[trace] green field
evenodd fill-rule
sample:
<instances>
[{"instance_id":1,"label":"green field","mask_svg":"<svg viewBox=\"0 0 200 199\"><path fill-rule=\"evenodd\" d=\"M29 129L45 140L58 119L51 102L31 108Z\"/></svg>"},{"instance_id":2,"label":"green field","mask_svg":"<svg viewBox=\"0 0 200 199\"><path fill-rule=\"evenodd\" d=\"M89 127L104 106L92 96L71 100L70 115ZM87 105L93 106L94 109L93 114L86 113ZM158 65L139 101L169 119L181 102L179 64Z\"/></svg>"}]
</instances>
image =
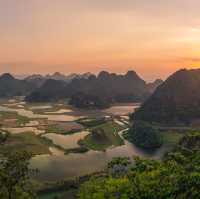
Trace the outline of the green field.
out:
<instances>
[{"instance_id":1,"label":"green field","mask_svg":"<svg viewBox=\"0 0 200 199\"><path fill-rule=\"evenodd\" d=\"M162 133L163 139L163 144L173 146L177 144L178 144L181 139L185 134L184 133L180 133L172 131L166 131L168 132L164 132Z\"/></svg>"},{"instance_id":2,"label":"green field","mask_svg":"<svg viewBox=\"0 0 200 199\"><path fill-rule=\"evenodd\" d=\"M69 154L70 153L84 153L88 152L89 149L88 148L84 146L81 146L77 148L67 149L62 149L65 151L65 155Z\"/></svg>"},{"instance_id":3,"label":"green field","mask_svg":"<svg viewBox=\"0 0 200 199\"><path fill-rule=\"evenodd\" d=\"M39 136L38 136L31 132L23 132L25 133L14 134L10 134L7 140L1 145L0 146L0 154L5 154L9 152L16 151L27 151L33 154L34 155L44 154L48 154L50 153L49 148L49 144L46 140Z\"/></svg>"},{"instance_id":4,"label":"green field","mask_svg":"<svg viewBox=\"0 0 200 199\"><path fill-rule=\"evenodd\" d=\"M9 127L9 122L6 122L6 120L17 120L14 122L10 122L10 126L11 125L19 126L24 125L30 121L30 119L26 117L22 116L18 114L16 113L18 112L2 112L4 111L0 112L0 124L3 125L8 125Z\"/></svg>"},{"instance_id":5,"label":"green field","mask_svg":"<svg viewBox=\"0 0 200 199\"><path fill-rule=\"evenodd\" d=\"M68 132L62 128L57 125L50 125L45 129L46 133L50 133L63 134L67 134Z\"/></svg>"},{"instance_id":6,"label":"green field","mask_svg":"<svg viewBox=\"0 0 200 199\"><path fill-rule=\"evenodd\" d=\"M90 149L95 150L101 150L99 151L106 150L108 147L113 146L119 146L124 144L124 142L122 138L118 135L118 132L123 129L122 127L117 124L113 122L108 122L101 125L91 128L91 131L92 133L85 137L86 138L80 141L80 144L85 146ZM95 135L95 132L98 131L98 135Z\"/></svg>"},{"instance_id":7,"label":"green field","mask_svg":"<svg viewBox=\"0 0 200 199\"><path fill-rule=\"evenodd\" d=\"M87 128L89 128L103 124L106 122L105 118L83 118L76 121L78 122L78 123L86 127Z\"/></svg>"},{"instance_id":8,"label":"green field","mask_svg":"<svg viewBox=\"0 0 200 199\"><path fill-rule=\"evenodd\" d=\"M68 135L80 132L81 130L82 129L78 129L77 127L77 130L75 125L74 129L72 128L70 129L69 127L69 129L62 127L57 124L58 125L54 124L56 125L49 125L45 128L45 132L46 134L51 133L59 134Z\"/></svg>"}]
</instances>

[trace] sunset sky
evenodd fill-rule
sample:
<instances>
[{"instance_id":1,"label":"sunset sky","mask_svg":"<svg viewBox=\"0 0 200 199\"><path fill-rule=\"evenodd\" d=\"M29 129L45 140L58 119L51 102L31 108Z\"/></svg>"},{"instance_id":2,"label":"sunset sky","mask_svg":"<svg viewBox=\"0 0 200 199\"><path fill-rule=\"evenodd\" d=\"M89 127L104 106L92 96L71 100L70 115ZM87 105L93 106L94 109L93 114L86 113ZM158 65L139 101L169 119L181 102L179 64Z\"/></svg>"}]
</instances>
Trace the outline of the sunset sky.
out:
<instances>
[{"instance_id":1,"label":"sunset sky","mask_svg":"<svg viewBox=\"0 0 200 199\"><path fill-rule=\"evenodd\" d=\"M56 71L62 72L67 74L74 72L82 73L90 71L96 73L102 70L107 70L112 72L123 73L129 70L134 70L147 80L152 80L159 77L164 78L173 72L180 68L194 68L200 66L200 0L0 0L0 73L11 72L16 74L47 73L52 73Z\"/></svg>"}]
</instances>

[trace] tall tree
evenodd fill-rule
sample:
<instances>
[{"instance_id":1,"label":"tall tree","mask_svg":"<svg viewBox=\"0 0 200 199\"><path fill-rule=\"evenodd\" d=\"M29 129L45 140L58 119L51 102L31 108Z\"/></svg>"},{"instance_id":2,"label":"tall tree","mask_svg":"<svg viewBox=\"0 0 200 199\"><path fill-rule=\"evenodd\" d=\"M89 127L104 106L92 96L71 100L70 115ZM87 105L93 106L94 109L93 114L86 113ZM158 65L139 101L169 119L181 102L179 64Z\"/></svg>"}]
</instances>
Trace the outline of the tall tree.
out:
<instances>
[{"instance_id":1,"label":"tall tree","mask_svg":"<svg viewBox=\"0 0 200 199\"><path fill-rule=\"evenodd\" d=\"M33 199L34 197L34 193L31 184L30 179L30 175L33 171L29 169L29 161L32 155L26 152L17 152L15 153L9 154L9 155L2 160L1 159L0 168L0 198L3 199Z\"/></svg>"}]
</instances>

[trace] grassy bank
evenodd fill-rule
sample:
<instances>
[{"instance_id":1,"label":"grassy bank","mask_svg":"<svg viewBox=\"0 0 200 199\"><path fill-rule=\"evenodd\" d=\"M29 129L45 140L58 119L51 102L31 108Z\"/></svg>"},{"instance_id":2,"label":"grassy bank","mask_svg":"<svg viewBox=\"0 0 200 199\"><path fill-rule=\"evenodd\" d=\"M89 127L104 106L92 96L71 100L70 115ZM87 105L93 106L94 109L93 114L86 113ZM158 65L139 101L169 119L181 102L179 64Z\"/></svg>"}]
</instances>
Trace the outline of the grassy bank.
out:
<instances>
[{"instance_id":1,"label":"grassy bank","mask_svg":"<svg viewBox=\"0 0 200 199\"><path fill-rule=\"evenodd\" d=\"M76 128L76 126L73 127L75 128L67 128L66 126L66 128L59 125L60 124L56 124L54 125L50 125L45 128L46 135L48 133L52 133L59 134L68 135L80 132L82 129L80 128Z\"/></svg>"},{"instance_id":2,"label":"grassy bank","mask_svg":"<svg viewBox=\"0 0 200 199\"><path fill-rule=\"evenodd\" d=\"M165 131L167 132L163 132L161 133L163 137L163 144L173 146L177 145L181 139L185 134L186 133L181 133L173 131Z\"/></svg>"},{"instance_id":3,"label":"grassy bank","mask_svg":"<svg viewBox=\"0 0 200 199\"><path fill-rule=\"evenodd\" d=\"M63 134L67 134L67 131L61 128L57 125L50 125L48 126L47 126L46 130L45 128L46 133L50 133Z\"/></svg>"},{"instance_id":4,"label":"grassy bank","mask_svg":"<svg viewBox=\"0 0 200 199\"><path fill-rule=\"evenodd\" d=\"M24 125L30 121L30 119L26 117L22 116L18 114L16 113L18 112L5 112L1 111L0 114L0 123L3 127L4 125L7 126L20 126Z\"/></svg>"},{"instance_id":5,"label":"grassy bank","mask_svg":"<svg viewBox=\"0 0 200 199\"><path fill-rule=\"evenodd\" d=\"M89 128L97 126L105 123L106 121L107 120L103 117L104 118L84 118L77 120L77 122L87 128Z\"/></svg>"},{"instance_id":6,"label":"grassy bank","mask_svg":"<svg viewBox=\"0 0 200 199\"><path fill-rule=\"evenodd\" d=\"M80 146L80 147L69 149L65 149L64 152L65 150L65 155L69 154L70 153L85 153L89 151L89 149L88 148L84 146Z\"/></svg>"},{"instance_id":7,"label":"grassy bank","mask_svg":"<svg viewBox=\"0 0 200 199\"><path fill-rule=\"evenodd\" d=\"M97 172L87 175L75 179L60 181L62 182L57 182L53 183L47 182L41 185L40 186L38 190L37 188L37 199L76 199L78 194L79 188L81 184L87 181L92 177L104 177L108 175L105 172L101 171L102 172Z\"/></svg>"},{"instance_id":8,"label":"grassy bank","mask_svg":"<svg viewBox=\"0 0 200 199\"><path fill-rule=\"evenodd\" d=\"M99 151L106 150L108 147L113 146L119 146L124 144L124 142L122 138L118 135L118 132L123 129L121 126L111 121L110 121L92 128L91 129L91 133L82 140L80 142L81 145L85 146L90 149L95 150L101 150Z\"/></svg>"},{"instance_id":9,"label":"grassy bank","mask_svg":"<svg viewBox=\"0 0 200 199\"><path fill-rule=\"evenodd\" d=\"M5 140L4 144L0 145L0 154L5 154L9 152L16 151L27 151L33 154L33 155L46 154L50 154L49 147L47 141L41 137L34 134L35 133L29 132L23 132L25 133L14 134L10 134L6 141Z\"/></svg>"}]
</instances>

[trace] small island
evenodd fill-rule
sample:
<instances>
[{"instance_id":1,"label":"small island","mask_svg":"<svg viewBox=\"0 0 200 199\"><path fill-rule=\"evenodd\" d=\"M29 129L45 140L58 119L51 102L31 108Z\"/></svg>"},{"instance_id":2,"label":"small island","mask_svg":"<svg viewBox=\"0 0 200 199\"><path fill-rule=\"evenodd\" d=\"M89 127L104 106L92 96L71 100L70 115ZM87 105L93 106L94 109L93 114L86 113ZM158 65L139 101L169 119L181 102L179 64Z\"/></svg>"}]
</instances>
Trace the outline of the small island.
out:
<instances>
[{"instance_id":1,"label":"small island","mask_svg":"<svg viewBox=\"0 0 200 199\"><path fill-rule=\"evenodd\" d=\"M156 127L147 122L141 121L135 121L133 125L129 130L127 134L127 138L137 146L146 149L152 149L159 148L162 144L163 142L162 135Z\"/></svg>"}]
</instances>

